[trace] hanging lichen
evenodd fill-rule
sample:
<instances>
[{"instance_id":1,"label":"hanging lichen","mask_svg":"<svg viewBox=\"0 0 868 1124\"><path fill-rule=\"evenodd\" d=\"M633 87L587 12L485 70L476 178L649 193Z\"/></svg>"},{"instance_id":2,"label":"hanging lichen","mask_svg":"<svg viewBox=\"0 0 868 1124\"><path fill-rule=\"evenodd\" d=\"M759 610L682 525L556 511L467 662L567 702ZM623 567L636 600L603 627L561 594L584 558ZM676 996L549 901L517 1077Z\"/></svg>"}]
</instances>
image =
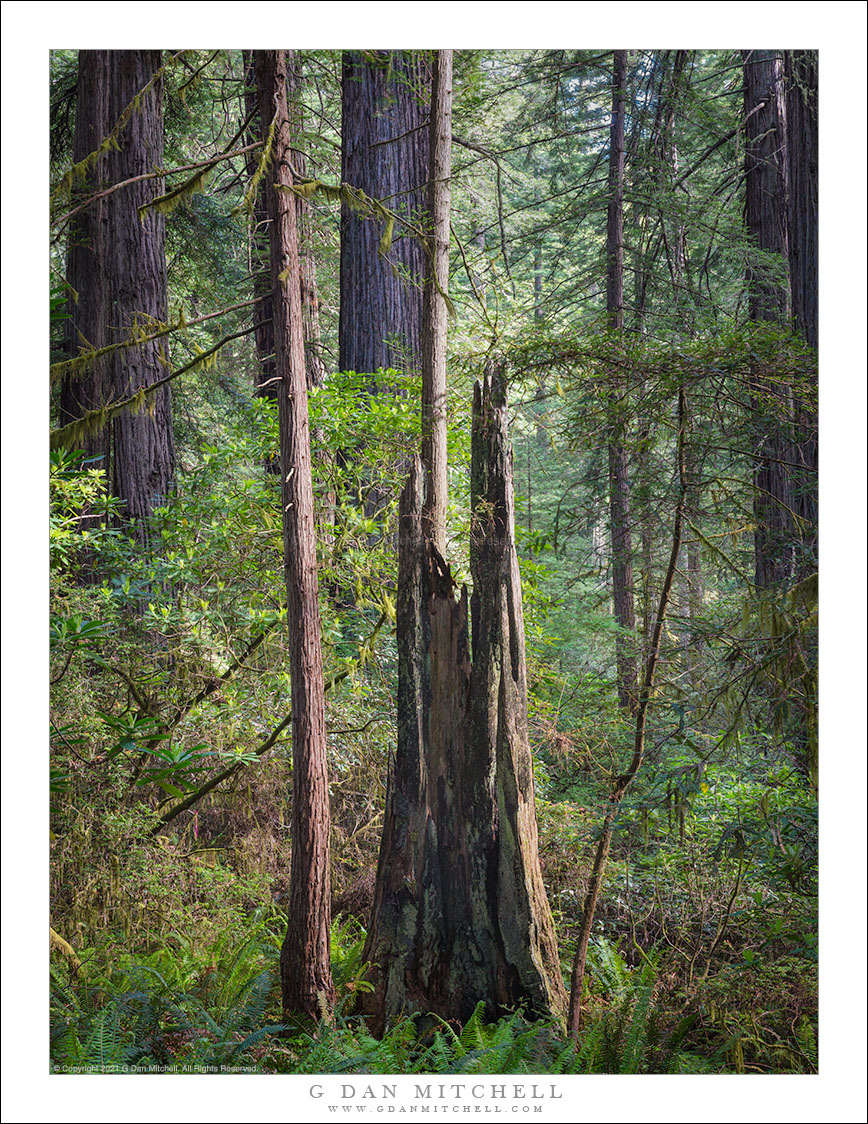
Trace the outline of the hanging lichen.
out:
<instances>
[{"instance_id":1,"label":"hanging lichen","mask_svg":"<svg viewBox=\"0 0 868 1124\"><path fill-rule=\"evenodd\" d=\"M231 215L235 216L244 211L252 216L258 190L263 176L271 163L274 136L277 119L276 112L270 124L261 155L241 203L232 210Z\"/></svg>"},{"instance_id":2,"label":"hanging lichen","mask_svg":"<svg viewBox=\"0 0 868 1124\"><path fill-rule=\"evenodd\" d=\"M188 324L182 308L175 322L163 322L143 314L132 322L129 338L113 344L94 349L79 332L79 337L84 349L74 358L53 363L49 368L50 382L53 384L65 378L79 378L95 364L97 360L113 353L133 347L138 347L185 328Z\"/></svg>"},{"instance_id":3,"label":"hanging lichen","mask_svg":"<svg viewBox=\"0 0 868 1124\"><path fill-rule=\"evenodd\" d=\"M197 369L210 370L215 366L217 353L228 343L251 333L255 329L251 327L225 337L209 349L199 352L193 360L150 384L142 387L126 398L87 412L82 417L56 429L51 430L49 444L51 451L60 447L75 448L88 438L99 432L116 416L125 412L138 413L144 407L149 396L181 375Z\"/></svg>"},{"instance_id":4,"label":"hanging lichen","mask_svg":"<svg viewBox=\"0 0 868 1124\"><path fill-rule=\"evenodd\" d=\"M138 92L122 112L114 126L97 148L71 167L63 176L51 193L50 199L52 203L71 193L76 186L85 183L89 172L95 168L100 158L110 150L120 151L117 137L126 127L135 113L140 112L143 98L164 74L169 66L187 52L181 51L173 55L167 63L158 68L146 85Z\"/></svg>"},{"instance_id":5,"label":"hanging lichen","mask_svg":"<svg viewBox=\"0 0 868 1124\"><path fill-rule=\"evenodd\" d=\"M400 224L410 235L418 240L424 251L429 263L433 263L433 253L430 241L423 230L376 199L369 196L362 190L344 182L337 186L314 179L290 185L274 184L277 190L288 192L306 201L319 194L328 201L345 205L361 217L382 223L384 227L379 246L379 253L385 257L392 246L395 224ZM445 302L450 315L455 315L455 307L449 296L438 283L432 272L432 278ZM390 266L401 276L394 263L389 262Z\"/></svg>"}]
</instances>

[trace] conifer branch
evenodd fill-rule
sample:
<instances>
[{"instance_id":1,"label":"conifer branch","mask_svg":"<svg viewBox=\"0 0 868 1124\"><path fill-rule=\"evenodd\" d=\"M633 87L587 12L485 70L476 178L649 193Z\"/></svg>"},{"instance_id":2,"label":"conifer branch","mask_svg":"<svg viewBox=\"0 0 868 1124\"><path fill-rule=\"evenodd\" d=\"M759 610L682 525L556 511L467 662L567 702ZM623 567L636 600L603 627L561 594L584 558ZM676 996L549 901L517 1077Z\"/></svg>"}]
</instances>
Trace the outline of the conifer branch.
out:
<instances>
[{"instance_id":1,"label":"conifer branch","mask_svg":"<svg viewBox=\"0 0 868 1124\"><path fill-rule=\"evenodd\" d=\"M79 441L100 430L113 418L127 410L137 413L144 407L148 397L161 387L167 385L183 374L203 366L211 366L217 353L229 342L248 335L255 331L252 326L225 337L210 348L195 356L191 361L162 378L142 387L132 395L117 402L107 404L100 408L86 412L83 416L61 427L51 430L49 444L51 450L63 447L72 447Z\"/></svg>"}]
</instances>

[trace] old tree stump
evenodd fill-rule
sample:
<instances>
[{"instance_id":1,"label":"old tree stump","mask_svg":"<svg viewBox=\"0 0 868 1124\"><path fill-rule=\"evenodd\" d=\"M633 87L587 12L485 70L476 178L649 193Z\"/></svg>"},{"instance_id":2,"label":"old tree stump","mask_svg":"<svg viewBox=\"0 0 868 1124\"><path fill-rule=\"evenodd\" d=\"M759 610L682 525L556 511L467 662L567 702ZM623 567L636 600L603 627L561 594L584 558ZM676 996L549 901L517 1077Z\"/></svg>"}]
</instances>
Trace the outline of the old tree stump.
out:
<instances>
[{"instance_id":1,"label":"old tree stump","mask_svg":"<svg viewBox=\"0 0 868 1124\"><path fill-rule=\"evenodd\" d=\"M419 1012L465 1021L482 1000L491 1016L520 1005L535 1015L561 1014L566 1004L555 933L539 863L532 762L528 735L524 631L520 580L514 537L514 498L503 379L496 374L475 387L472 447L472 513L470 555L474 589L469 606L466 587L458 593L448 565L422 531L422 466L417 460L401 498L397 622L399 667L397 753L389 779L373 909L364 953L373 990L360 996L359 1004L377 1035L398 1015Z\"/></svg>"}]
</instances>

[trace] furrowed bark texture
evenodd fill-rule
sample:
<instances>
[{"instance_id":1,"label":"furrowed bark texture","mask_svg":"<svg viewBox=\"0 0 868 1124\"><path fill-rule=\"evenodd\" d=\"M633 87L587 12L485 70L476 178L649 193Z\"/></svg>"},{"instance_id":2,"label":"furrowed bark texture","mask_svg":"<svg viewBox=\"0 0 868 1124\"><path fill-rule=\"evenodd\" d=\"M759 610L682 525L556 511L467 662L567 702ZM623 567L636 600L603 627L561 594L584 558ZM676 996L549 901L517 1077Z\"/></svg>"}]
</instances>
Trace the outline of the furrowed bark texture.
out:
<instances>
[{"instance_id":1,"label":"furrowed bark texture","mask_svg":"<svg viewBox=\"0 0 868 1124\"><path fill-rule=\"evenodd\" d=\"M785 324L788 316L788 285L786 277L788 248L787 209L786 117L782 81L782 58L776 51L744 51L745 113L747 119L745 141L745 214L747 230L754 248L747 273L751 320ZM756 421L758 461L754 476L755 578L758 588L772 588L788 581L792 577L794 530L790 513L791 493L788 468L791 439L787 422L791 409L789 389L755 379L751 404Z\"/></svg>"},{"instance_id":2,"label":"furrowed bark texture","mask_svg":"<svg viewBox=\"0 0 868 1124\"><path fill-rule=\"evenodd\" d=\"M335 998L330 969L329 803L325 732L324 697L306 377L299 275L295 196L279 188L292 186L290 117L288 112L286 59L284 51L260 51L255 58L261 120L265 131L277 111L272 167L267 177L266 202L270 224L271 265L276 371L281 380L279 404L285 572L290 653L293 750L292 853L288 926L280 957L283 1005L286 1016L300 1011L317 1018Z\"/></svg>"},{"instance_id":3,"label":"furrowed bark texture","mask_svg":"<svg viewBox=\"0 0 868 1124\"><path fill-rule=\"evenodd\" d=\"M70 222L66 280L71 288L67 308L67 356L72 359L83 349L98 348L106 344L107 306L107 278L104 271L103 201L98 200L78 212ZM108 118L109 51L81 50L78 55L75 129L73 141L73 162L77 163L97 149L111 127ZM111 397L106 359L98 359L89 370L68 376L63 380L60 396L60 425L65 425L102 406ZM100 433L87 437L83 443L86 458L103 458L90 466L110 472L110 426ZM105 158L101 158L95 169L89 171L73 202L86 199L103 185L105 177Z\"/></svg>"},{"instance_id":4,"label":"furrowed bark texture","mask_svg":"<svg viewBox=\"0 0 868 1124\"><path fill-rule=\"evenodd\" d=\"M343 54L342 87L342 181L358 188L419 225L424 211L428 163L428 140L425 125L430 79L417 52L348 51ZM368 374L384 367L418 373L420 363L421 287L427 269L424 252L415 237L403 236L396 225L393 244L385 259L378 251L382 230L343 206L341 219L339 368Z\"/></svg>"},{"instance_id":5,"label":"furrowed bark texture","mask_svg":"<svg viewBox=\"0 0 868 1124\"><path fill-rule=\"evenodd\" d=\"M612 548L614 616L620 629L616 637L616 655L619 703L625 710L635 710L637 671L630 504L629 458L623 443L623 425L617 421L612 427L608 448L610 513ZM619 332L624 329L623 259L624 247L623 231L625 90L627 78L627 51L615 51L613 74L609 177L609 200L607 220L607 309L610 326ZM614 392L617 397L618 383L615 379Z\"/></svg>"},{"instance_id":6,"label":"furrowed bark texture","mask_svg":"<svg viewBox=\"0 0 868 1124\"><path fill-rule=\"evenodd\" d=\"M279 383L275 381L274 333L270 271L268 267L268 217L265 204L264 189L261 185L253 204L250 226L250 260L253 277L253 295L257 302L254 313L255 339L259 369L255 381L255 394L277 403L279 396ZM306 200L295 198L299 250L301 298L307 385L309 389L320 384L325 374L325 366L322 357L316 265L311 243L310 206ZM244 51L246 81L245 108L248 119L248 144L263 137L263 127L260 117L253 51ZM298 52L289 51L287 55L288 105L292 136L296 137L303 132L303 116L300 98L301 64ZM307 176L306 157L300 149L292 149L292 168L300 179ZM253 151L246 156L247 176L254 175L261 158L261 151ZM267 472L279 473L280 469L278 458L269 458L265 465Z\"/></svg>"},{"instance_id":7,"label":"furrowed bark texture","mask_svg":"<svg viewBox=\"0 0 868 1124\"><path fill-rule=\"evenodd\" d=\"M399 664L397 755L389 779L374 905L364 954L375 990L360 997L360 1006L377 1034L400 1012L433 1012L444 1018L466 1020L481 1000L492 1015L521 1003L541 1014L562 1011L565 1003L553 924L539 868L531 757L527 726L523 620L514 533L511 456L507 443L503 386L488 379L475 391L472 477L473 661L470 654L466 589L457 597L449 568L422 529L422 468L417 459L401 499L397 625Z\"/></svg>"},{"instance_id":8,"label":"furrowed bark texture","mask_svg":"<svg viewBox=\"0 0 868 1124\"><path fill-rule=\"evenodd\" d=\"M300 267L301 301L307 384L309 390L321 383L326 372L322 354L316 262L312 241L311 209L309 201L296 197L296 210ZM301 99L302 79L301 57L298 51L287 51L288 102L291 130L296 139L304 134L304 119ZM300 180L308 176L307 159L302 147L292 149L293 172Z\"/></svg>"},{"instance_id":9,"label":"furrowed bark texture","mask_svg":"<svg viewBox=\"0 0 868 1124\"><path fill-rule=\"evenodd\" d=\"M106 344L128 339L136 323L145 323L150 319L164 322L168 319L165 247L165 220L153 207L140 219L138 209L164 190L162 178L132 184L104 200L101 213L103 264L108 280L108 295ZM170 388L166 385L149 396L147 407L138 413L129 410L117 416L112 424L114 494L123 501L123 510L139 537L147 541L149 518L155 507L165 503L172 487L175 460ZM152 172L163 165L163 79L152 80L161 65L161 51L112 50L108 54L108 119L111 128L131 102L151 83L116 140L119 146L106 154L106 175L110 184ZM165 339L122 350L108 358L112 399L123 399L167 374L168 352Z\"/></svg>"},{"instance_id":10,"label":"furrowed bark texture","mask_svg":"<svg viewBox=\"0 0 868 1124\"><path fill-rule=\"evenodd\" d=\"M254 309L255 342L259 369L254 381L256 395L278 402L279 388L275 381L274 334L269 248L268 220L264 187L261 183L254 200L250 223L250 263L253 276L253 296L257 302ZM244 51L246 85L245 109L249 119L247 143L262 140L270 123L260 121L259 92L257 88L254 51ZM252 151L245 158L247 176L252 177L255 173L262 155L260 151ZM279 461L271 460L266 463L268 471L279 472Z\"/></svg>"}]
</instances>

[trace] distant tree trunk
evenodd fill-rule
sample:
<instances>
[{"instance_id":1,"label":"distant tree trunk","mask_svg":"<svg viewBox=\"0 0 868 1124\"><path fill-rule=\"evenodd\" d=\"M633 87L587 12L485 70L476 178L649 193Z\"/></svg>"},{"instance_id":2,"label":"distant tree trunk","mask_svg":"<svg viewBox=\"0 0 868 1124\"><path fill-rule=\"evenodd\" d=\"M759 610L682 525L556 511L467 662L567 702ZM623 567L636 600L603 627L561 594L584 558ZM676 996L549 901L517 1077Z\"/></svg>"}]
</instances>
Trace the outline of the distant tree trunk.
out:
<instances>
[{"instance_id":1,"label":"distant tree trunk","mask_svg":"<svg viewBox=\"0 0 868 1124\"><path fill-rule=\"evenodd\" d=\"M285 576L290 653L293 753L292 842L288 926L280 957L284 1015L301 1011L316 1019L335 997L330 970L329 806L320 625L306 377L299 275L295 196L283 188L292 187L290 118L287 100L287 64L284 50L254 52L263 136L276 113L271 168L266 181L266 202L270 224L271 267L276 371L281 381L279 403Z\"/></svg>"},{"instance_id":2,"label":"distant tree trunk","mask_svg":"<svg viewBox=\"0 0 868 1124\"><path fill-rule=\"evenodd\" d=\"M818 65L817 51L788 51L785 57L787 84L787 142L789 186L789 252L793 318L797 331L812 348L818 348Z\"/></svg>"},{"instance_id":3,"label":"distant tree trunk","mask_svg":"<svg viewBox=\"0 0 868 1124\"><path fill-rule=\"evenodd\" d=\"M254 336L258 365L257 373L254 377L254 394L277 404L279 397L279 388L276 375L271 276L269 262L269 231L264 189L261 183L252 204L249 234L249 256L252 276L253 296L256 301L254 308ZM244 51L245 83L245 109L248 119L247 134L248 144L262 139L263 127L259 112L259 93L256 83L254 51ZM246 169L248 177L252 177L255 173L262 155L260 151L254 151L246 155ZM280 470L279 456L266 456L265 468L268 473L277 475Z\"/></svg>"},{"instance_id":4,"label":"distant tree trunk","mask_svg":"<svg viewBox=\"0 0 868 1124\"><path fill-rule=\"evenodd\" d=\"M422 347L422 459L426 476L423 518L426 535L442 555L446 549L446 520L448 481L447 458L447 398L446 383L447 307L444 295L448 292L451 196L452 96L452 51L436 51L433 68L430 133L430 177L428 187L428 207L432 254L424 295Z\"/></svg>"},{"instance_id":5,"label":"distant tree trunk","mask_svg":"<svg viewBox=\"0 0 868 1124\"><path fill-rule=\"evenodd\" d=\"M344 51L342 73L342 180L419 224L424 210L428 162L428 141L424 125L427 112L428 79L419 52L391 51ZM422 312L422 283L426 270L425 254L415 237L404 235L396 225L392 247L385 259L377 252L382 231L344 205L341 218L339 368L364 373L388 367L416 373L420 367L420 336Z\"/></svg>"},{"instance_id":6,"label":"distant tree trunk","mask_svg":"<svg viewBox=\"0 0 868 1124\"><path fill-rule=\"evenodd\" d=\"M138 209L164 190L160 178L132 184L103 201L101 247L106 256L104 263L108 290L107 344L130 338L135 326L168 319L164 217L150 208L140 220ZM147 408L138 413L127 411L113 420L113 467L114 493L122 500L124 513L140 539L147 541L149 519L155 507L165 503L173 485L175 460L170 391L168 385L149 395ZM163 78L155 77L161 66L161 51L108 51L108 119L112 126L139 94L140 100L106 157L107 180L113 184L163 167ZM160 340L122 350L109 357L111 395L115 400L127 397L166 374L169 360L165 341Z\"/></svg>"},{"instance_id":7,"label":"distant tree trunk","mask_svg":"<svg viewBox=\"0 0 868 1124\"><path fill-rule=\"evenodd\" d=\"M80 351L105 346L108 323L108 279L105 268L106 250L103 231L103 215L107 201L96 200L79 212L70 220L66 278L71 290L69 294L66 349L68 358L74 358ZM73 143L73 162L78 163L97 149L110 130L108 99L110 78L108 50L83 50L78 53L75 129ZM64 425L105 404L110 398L109 373L105 359L100 359L82 373L67 376L60 387L60 424ZM104 469L110 480L110 425L83 441L85 457L96 462L89 466ZM87 174L73 201L84 200L96 191L106 178L105 156Z\"/></svg>"},{"instance_id":8,"label":"distant tree trunk","mask_svg":"<svg viewBox=\"0 0 868 1124\"><path fill-rule=\"evenodd\" d=\"M619 629L616 639L616 654L619 704L630 712L636 707L637 675L629 469L627 452L623 444L624 422L615 419L611 426L609 442L609 490L613 567L613 591L614 613ZM614 53L610 139L609 196L607 227L607 309L610 326L619 333L624 328L623 251L624 139L625 95L627 72L627 51L619 50ZM618 396L621 379L615 378L613 382L614 397ZM620 410L616 401L612 409Z\"/></svg>"},{"instance_id":9,"label":"distant tree trunk","mask_svg":"<svg viewBox=\"0 0 868 1124\"><path fill-rule=\"evenodd\" d=\"M816 51L788 51L784 57L787 83L787 140L789 187L789 256L793 322L796 331L815 351L819 346L818 329L818 60ZM811 387L796 395L797 433L793 459L801 466L795 472L793 506L801 521L800 532L804 555L799 561L799 573L802 578L817 568L817 483L818 461L816 387Z\"/></svg>"},{"instance_id":10,"label":"distant tree trunk","mask_svg":"<svg viewBox=\"0 0 868 1124\"><path fill-rule=\"evenodd\" d=\"M541 325L544 319L543 300L543 242L540 234L534 245L533 283L534 289L534 321L535 325ZM535 421L536 441L539 446L544 446L547 441L546 426L542 412L547 395L547 390L544 370L540 371L538 384L535 395L536 401L541 404L538 408Z\"/></svg>"},{"instance_id":11,"label":"distant tree trunk","mask_svg":"<svg viewBox=\"0 0 868 1124\"><path fill-rule=\"evenodd\" d=\"M788 253L787 206L786 118L782 82L782 60L778 51L743 51L746 125L745 146L745 211L747 230L753 247L747 275L751 320L785 324L788 318L788 287L786 275ZM757 427L757 466L754 473L755 573L758 588L774 588L791 579L793 568L793 527L790 513L791 495L788 462L791 443L788 432L791 409L786 389L756 382L751 404Z\"/></svg>"},{"instance_id":12,"label":"distant tree trunk","mask_svg":"<svg viewBox=\"0 0 868 1124\"><path fill-rule=\"evenodd\" d=\"M695 535L690 535L683 551L685 565L682 601L682 609L685 625L685 651L688 674L692 687L698 687L701 643L697 638L703 595L700 543ZM679 94L688 60L688 51L674 51L671 74L668 78L666 94L661 100L662 131L658 141L670 191L674 193L679 171L677 142L675 128ZM667 243L667 255L675 312L682 320L684 330L689 332L689 320L685 306L686 232L683 217L677 213L674 223L674 231ZM694 444L689 441L684 449L685 479L687 490L685 518L699 521L701 484ZM690 428L690 418L684 422Z\"/></svg>"},{"instance_id":13,"label":"distant tree trunk","mask_svg":"<svg viewBox=\"0 0 868 1124\"><path fill-rule=\"evenodd\" d=\"M358 1000L375 1033L382 1033L388 1020L405 1011L433 1012L444 1018L465 1021L482 1000L492 1016L522 1003L539 1015L563 1010L564 1000L555 935L539 865L527 713L521 590L515 546L511 455L507 446L504 384L487 380L475 391L473 428L471 566L474 577L471 660L466 588L456 601L451 570L423 529L422 466L417 460L401 498L397 632L399 661L397 754L389 779L374 904L364 953L374 990Z\"/></svg>"}]
</instances>

